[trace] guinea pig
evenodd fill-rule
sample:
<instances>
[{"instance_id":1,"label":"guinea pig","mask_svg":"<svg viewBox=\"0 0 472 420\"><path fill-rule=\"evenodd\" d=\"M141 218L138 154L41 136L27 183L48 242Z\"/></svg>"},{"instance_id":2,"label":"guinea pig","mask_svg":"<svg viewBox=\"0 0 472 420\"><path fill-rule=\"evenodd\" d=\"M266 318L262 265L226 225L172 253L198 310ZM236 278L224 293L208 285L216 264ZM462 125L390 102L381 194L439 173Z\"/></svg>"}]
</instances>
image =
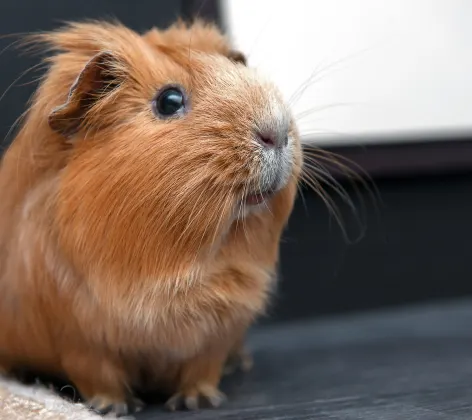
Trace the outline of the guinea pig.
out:
<instances>
[{"instance_id":1,"label":"guinea pig","mask_svg":"<svg viewBox=\"0 0 472 420\"><path fill-rule=\"evenodd\" d=\"M188 26L178 24L164 31L154 29L143 36L116 22L72 23L56 31L39 34L33 38L49 52L48 69L37 90L16 137L2 158L0 177L0 368L6 375L22 367L65 378L75 386L89 407L98 412L125 415L141 406L136 394L141 390L156 390L169 396L167 407L171 410L221 404L225 399L218 386L223 372L238 364L245 370L252 364L244 346L246 331L265 310L275 287L280 238L294 204L302 165L301 146L293 116L278 89L247 65L243 54L234 51L217 27L200 23Z\"/></svg>"}]
</instances>

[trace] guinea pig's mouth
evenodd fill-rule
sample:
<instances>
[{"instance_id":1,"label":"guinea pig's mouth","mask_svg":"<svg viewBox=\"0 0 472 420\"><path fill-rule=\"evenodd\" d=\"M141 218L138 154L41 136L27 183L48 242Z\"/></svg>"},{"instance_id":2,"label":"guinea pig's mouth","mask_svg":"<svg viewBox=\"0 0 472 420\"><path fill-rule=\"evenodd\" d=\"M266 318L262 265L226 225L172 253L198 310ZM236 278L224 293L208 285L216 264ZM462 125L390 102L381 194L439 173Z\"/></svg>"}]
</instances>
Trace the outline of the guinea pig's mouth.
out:
<instances>
[{"instance_id":1,"label":"guinea pig's mouth","mask_svg":"<svg viewBox=\"0 0 472 420\"><path fill-rule=\"evenodd\" d=\"M271 197L274 194L271 192L267 192L265 193L257 193L246 195L243 200L245 204L250 205L258 205L262 203Z\"/></svg>"},{"instance_id":2,"label":"guinea pig's mouth","mask_svg":"<svg viewBox=\"0 0 472 420\"><path fill-rule=\"evenodd\" d=\"M254 206L261 204L271 198L276 194L277 190L276 188L272 189L271 189L254 193L250 193L244 196L242 201L247 205Z\"/></svg>"}]
</instances>

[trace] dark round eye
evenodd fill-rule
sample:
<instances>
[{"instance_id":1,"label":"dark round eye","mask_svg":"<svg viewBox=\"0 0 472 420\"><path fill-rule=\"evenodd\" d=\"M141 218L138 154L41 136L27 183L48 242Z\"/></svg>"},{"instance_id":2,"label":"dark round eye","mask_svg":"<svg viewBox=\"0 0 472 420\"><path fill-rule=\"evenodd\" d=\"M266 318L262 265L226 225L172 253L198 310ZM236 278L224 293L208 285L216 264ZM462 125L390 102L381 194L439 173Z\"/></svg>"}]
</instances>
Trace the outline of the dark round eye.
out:
<instances>
[{"instance_id":1,"label":"dark round eye","mask_svg":"<svg viewBox=\"0 0 472 420\"><path fill-rule=\"evenodd\" d=\"M185 109L186 102L184 94L182 90L178 87L167 87L162 90L157 96L155 100L155 110L160 117L167 118L177 115L181 115Z\"/></svg>"}]
</instances>

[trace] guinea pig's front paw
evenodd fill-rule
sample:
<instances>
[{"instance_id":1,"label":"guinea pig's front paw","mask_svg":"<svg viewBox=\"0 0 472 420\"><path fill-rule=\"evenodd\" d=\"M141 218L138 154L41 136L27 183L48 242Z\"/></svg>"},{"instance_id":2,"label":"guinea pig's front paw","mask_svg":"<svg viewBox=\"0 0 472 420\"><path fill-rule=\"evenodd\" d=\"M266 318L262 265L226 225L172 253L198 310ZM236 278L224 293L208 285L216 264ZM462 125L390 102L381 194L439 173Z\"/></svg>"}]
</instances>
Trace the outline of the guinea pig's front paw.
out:
<instances>
[{"instance_id":1,"label":"guinea pig's front paw","mask_svg":"<svg viewBox=\"0 0 472 420\"><path fill-rule=\"evenodd\" d=\"M244 348L242 348L235 353L230 354L223 369L223 375L230 375L238 371L249 372L252 368L254 363L252 355Z\"/></svg>"},{"instance_id":2,"label":"guinea pig's front paw","mask_svg":"<svg viewBox=\"0 0 472 420\"><path fill-rule=\"evenodd\" d=\"M118 417L129 415L142 410L144 403L140 400L136 398L130 398L126 401L118 401L110 397L103 395L97 395L88 401L87 404L89 408L99 414L104 415L112 412Z\"/></svg>"},{"instance_id":3,"label":"guinea pig's front paw","mask_svg":"<svg viewBox=\"0 0 472 420\"><path fill-rule=\"evenodd\" d=\"M166 402L166 408L171 411L175 411L181 409L196 410L200 408L217 408L226 400L226 396L214 386L206 384L198 384L195 386L190 388L176 393Z\"/></svg>"}]
</instances>

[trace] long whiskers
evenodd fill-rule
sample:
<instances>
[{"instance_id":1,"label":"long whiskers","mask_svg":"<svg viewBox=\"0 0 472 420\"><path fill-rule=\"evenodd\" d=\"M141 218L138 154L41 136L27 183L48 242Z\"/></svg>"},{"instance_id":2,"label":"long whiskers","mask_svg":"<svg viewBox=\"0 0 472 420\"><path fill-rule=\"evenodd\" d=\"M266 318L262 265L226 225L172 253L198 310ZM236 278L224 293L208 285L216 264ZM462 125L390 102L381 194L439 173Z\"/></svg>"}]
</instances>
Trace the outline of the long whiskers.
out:
<instances>
[{"instance_id":1,"label":"long whiskers","mask_svg":"<svg viewBox=\"0 0 472 420\"><path fill-rule=\"evenodd\" d=\"M305 166L301 173L301 180L315 192L322 200L326 206L330 214L334 217L338 224L342 232L344 237L348 239L348 237L344 221L342 214L339 209L334 200L327 192L320 181L308 171L307 171Z\"/></svg>"},{"instance_id":2,"label":"long whiskers","mask_svg":"<svg viewBox=\"0 0 472 420\"><path fill-rule=\"evenodd\" d=\"M213 234L209 249L211 250L216 242L218 233L220 232L221 224L223 223L224 217L227 213L228 207L229 207L233 204L232 201L232 191L229 191L229 195L228 193L223 201L223 205L219 212L219 216L217 224Z\"/></svg>"},{"instance_id":3,"label":"long whiskers","mask_svg":"<svg viewBox=\"0 0 472 420\"><path fill-rule=\"evenodd\" d=\"M323 185L327 186L331 192L332 191L348 206L351 213L354 217L357 223L361 228L358 239L354 240L354 243L365 235L365 227L361 215L346 189L342 185L339 181L338 181L321 165L316 165L314 160L312 163L305 163L305 168L303 180L308 183L307 178L311 176L319 180L319 188ZM337 221L343 231L344 236L347 238L347 234L341 216L340 218L341 211L337 205L336 205L334 200L330 200L331 205L329 209L331 210L335 207L336 211L334 214ZM323 188L323 194L328 197L331 197L326 189ZM359 195L356 190L356 194L359 198Z\"/></svg>"},{"instance_id":4,"label":"long whiskers","mask_svg":"<svg viewBox=\"0 0 472 420\"><path fill-rule=\"evenodd\" d=\"M379 214L377 203L380 199L380 194L374 182L364 169L354 162L338 154L312 146L304 149L304 162L301 174L301 180L305 183L317 193L326 205L329 211L334 217L340 227L346 241L350 243L359 241L365 234L366 230L365 221L362 216L366 211L365 201L361 190L365 190L372 201L374 205L377 215ZM353 241L350 240L339 207L323 186L325 186L333 192L347 205L354 216L357 224L360 228L360 235ZM333 171L341 174L348 180L361 207L359 211L346 188L341 183L331 172Z\"/></svg>"},{"instance_id":5,"label":"long whiskers","mask_svg":"<svg viewBox=\"0 0 472 420\"><path fill-rule=\"evenodd\" d=\"M310 116L315 113L335 108L350 106L353 104L351 103L343 103L339 102L341 103L336 103L324 105L313 107L307 110L298 113L294 115L295 120L299 122L305 118Z\"/></svg>"},{"instance_id":6,"label":"long whiskers","mask_svg":"<svg viewBox=\"0 0 472 420\"><path fill-rule=\"evenodd\" d=\"M46 64L42 62L35 64L21 73L6 89L0 97L0 102L14 85L22 78L31 71L40 68Z\"/></svg>"},{"instance_id":7,"label":"long whiskers","mask_svg":"<svg viewBox=\"0 0 472 420\"><path fill-rule=\"evenodd\" d=\"M243 230L246 240L250 239L249 238L246 225L246 203L244 199L242 199L241 202L241 210L242 208L241 221L243 229ZM246 196L248 192L248 186L249 185L245 184L243 190L243 192L242 197L246 197Z\"/></svg>"},{"instance_id":8,"label":"long whiskers","mask_svg":"<svg viewBox=\"0 0 472 420\"><path fill-rule=\"evenodd\" d=\"M310 75L295 91L290 97L288 101L288 104L293 107L301 98L308 88L324 79L326 77L332 74L333 71L339 70L338 66L356 58L357 57L373 49L374 48L370 47L361 50L357 52L344 57L322 66L321 63L317 66L315 68Z\"/></svg>"}]
</instances>

